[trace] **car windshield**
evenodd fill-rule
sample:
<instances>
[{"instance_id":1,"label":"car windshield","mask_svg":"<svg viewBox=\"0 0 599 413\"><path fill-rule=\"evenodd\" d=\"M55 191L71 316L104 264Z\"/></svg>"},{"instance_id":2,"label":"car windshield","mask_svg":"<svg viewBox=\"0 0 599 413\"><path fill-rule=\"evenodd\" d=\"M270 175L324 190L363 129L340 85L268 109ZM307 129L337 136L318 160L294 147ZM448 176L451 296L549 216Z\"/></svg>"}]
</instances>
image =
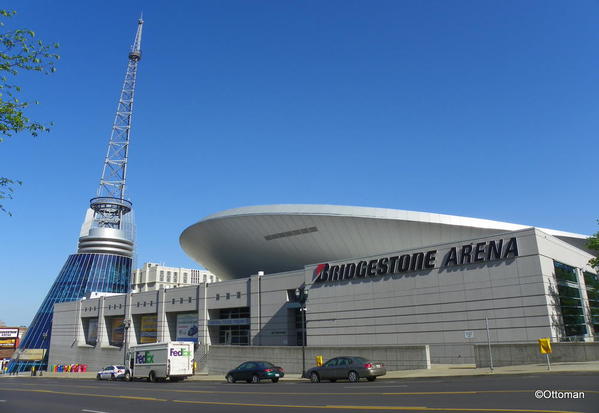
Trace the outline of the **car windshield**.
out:
<instances>
[{"instance_id":1,"label":"car windshield","mask_svg":"<svg viewBox=\"0 0 599 413\"><path fill-rule=\"evenodd\" d=\"M365 364L370 362L366 359L362 357L353 357L354 362L361 364Z\"/></svg>"},{"instance_id":2,"label":"car windshield","mask_svg":"<svg viewBox=\"0 0 599 413\"><path fill-rule=\"evenodd\" d=\"M103 369L105 370L112 370L113 368L113 366L108 366Z\"/></svg>"},{"instance_id":3,"label":"car windshield","mask_svg":"<svg viewBox=\"0 0 599 413\"><path fill-rule=\"evenodd\" d=\"M276 367L272 364L268 362L259 362L259 367L266 368L273 368Z\"/></svg>"}]
</instances>

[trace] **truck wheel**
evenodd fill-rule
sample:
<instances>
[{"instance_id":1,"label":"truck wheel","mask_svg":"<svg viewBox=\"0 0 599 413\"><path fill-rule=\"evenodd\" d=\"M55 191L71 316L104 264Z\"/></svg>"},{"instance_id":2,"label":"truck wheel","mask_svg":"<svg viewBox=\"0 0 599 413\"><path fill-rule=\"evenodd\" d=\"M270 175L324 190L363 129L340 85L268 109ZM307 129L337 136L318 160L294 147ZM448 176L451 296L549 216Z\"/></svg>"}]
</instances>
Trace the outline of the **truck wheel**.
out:
<instances>
[{"instance_id":1,"label":"truck wheel","mask_svg":"<svg viewBox=\"0 0 599 413\"><path fill-rule=\"evenodd\" d=\"M148 381L154 383L156 382L156 376L154 371L150 371L149 375L148 376Z\"/></svg>"},{"instance_id":2,"label":"truck wheel","mask_svg":"<svg viewBox=\"0 0 599 413\"><path fill-rule=\"evenodd\" d=\"M129 372L127 371L124 376L124 380L127 381L131 381L131 376Z\"/></svg>"}]
</instances>

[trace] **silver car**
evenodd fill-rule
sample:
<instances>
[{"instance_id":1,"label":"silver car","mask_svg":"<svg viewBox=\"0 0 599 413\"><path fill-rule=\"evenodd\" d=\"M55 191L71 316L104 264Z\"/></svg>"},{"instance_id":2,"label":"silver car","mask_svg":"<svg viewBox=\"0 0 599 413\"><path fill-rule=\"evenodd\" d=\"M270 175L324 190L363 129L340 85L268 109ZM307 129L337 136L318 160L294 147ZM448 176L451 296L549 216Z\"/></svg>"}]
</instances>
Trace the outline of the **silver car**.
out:
<instances>
[{"instance_id":1,"label":"silver car","mask_svg":"<svg viewBox=\"0 0 599 413\"><path fill-rule=\"evenodd\" d=\"M365 378L369 381L374 381L379 376L386 375L386 369L382 363L374 363L362 357L354 356L343 356L330 359L320 367L313 367L305 372L302 377L310 379L310 382L317 383L324 379L333 382L346 379L352 382L358 382L360 378Z\"/></svg>"}]
</instances>

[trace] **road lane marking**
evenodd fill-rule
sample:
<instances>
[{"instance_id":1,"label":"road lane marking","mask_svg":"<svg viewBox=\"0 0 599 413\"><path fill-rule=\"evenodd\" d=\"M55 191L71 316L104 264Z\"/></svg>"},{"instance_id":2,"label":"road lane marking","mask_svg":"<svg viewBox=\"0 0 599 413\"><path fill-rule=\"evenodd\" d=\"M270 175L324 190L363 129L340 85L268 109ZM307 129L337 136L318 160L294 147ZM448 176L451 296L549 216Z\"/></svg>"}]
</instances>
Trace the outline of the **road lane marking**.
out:
<instances>
[{"instance_id":1,"label":"road lane marking","mask_svg":"<svg viewBox=\"0 0 599 413\"><path fill-rule=\"evenodd\" d=\"M435 408L423 406L377 406L355 405L286 405L272 404L250 403L217 402L203 401L194 401L172 400L172 402L178 403L208 405L235 406L256 407L291 408L316 409L326 409L365 410L389 410L412 411L445 411L468 412L498 412L521 413L581 413L583 412L548 410L519 409L483 408Z\"/></svg>"},{"instance_id":2,"label":"road lane marking","mask_svg":"<svg viewBox=\"0 0 599 413\"><path fill-rule=\"evenodd\" d=\"M77 396L100 397L109 398L128 399L137 400L156 401L160 401L164 402L169 401L166 399L157 398L149 397L133 396L117 395L107 395L88 393L84 393L66 392L50 390L34 389L21 389L11 388L13 389L5 388L0 388L0 390L12 391L23 392L31 392L51 394L68 395Z\"/></svg>"},{"instance_id":3,"label":"road lane marking","mask_svg":"<svg viewBox=\"0 0 599 413\"><path fill-rule=\"evenodd\" d=\"M83 409L80 411L84 412L95 413L109 413L107 412L99 411L95 410Z\"/></svg>"},{"instance_id":4,"label":"road lane marking","mask_svg":"<svg viewBox=\"0 0 599 413\"><path fill-rule=\"evenodd\" d=\"M129 387L128 390L145 391L150 389L166 392L185 393L208 394L269 395L287 395L310 396L396 396L441 395L439 396L450 395L481 394L522 393L534 392L537 389L512 390L501 390L449 391L432 391L392 392L364 392L358 391L350 393L334 392L289 392L243 391L200 390L193 390L162 388L157 389L154 385L147 387ZM573 390L555 389L555 391L568 392L582 392L592 394L599 394L598 390L580 390L582 389ZM85 385L71 385L70 388L77 388L102 389L102 387ZM348 386L344 388L360 389L354 386ZM117 387L110 386L111 390ZM124 387L118 386L119 390Z\"/></svg>"},{"instance_id":5,"label":"road lane marking","mask_svg":"<svg viewBox=\"0 0 599 413\"><path fill-rule=\"evenodd\" d=\"M172 400L148 397L93 394L34 389L12 389L0 388L0 390L43 393L50 394L78 396L98 397L122 399L128 399L167 402L207 405L236 406L259 407L293 408L316 409L324 409L367 410L392 410L415 411L444 411L467 412L498 412L521 413L580 413L582 412L549 410L515 409L508 409L494 408L490 409L480 408L433 408L422 406L378 406L356 405L288 405L253 403L234 403L230 402L198 401Z\"/></svg>"}]
</instances>

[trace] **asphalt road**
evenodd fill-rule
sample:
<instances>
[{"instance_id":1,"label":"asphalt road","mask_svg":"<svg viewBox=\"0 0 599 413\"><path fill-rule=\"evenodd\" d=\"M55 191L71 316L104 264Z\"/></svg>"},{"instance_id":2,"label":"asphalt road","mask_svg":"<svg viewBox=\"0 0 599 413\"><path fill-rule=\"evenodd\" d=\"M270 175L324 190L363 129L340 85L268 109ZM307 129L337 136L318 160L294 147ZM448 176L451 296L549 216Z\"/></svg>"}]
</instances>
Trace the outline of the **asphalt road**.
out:
<instances>
[{"instance_id":1,"label":"asphalt road","mask_svg":"<svg viewBox=\"0 0 599 413\"><path fill-rule=\"evenodd\" d=\"M178 383L116 382L79 379L5 377L0 379L0 412L36 413L43 412L131 413L198 412L297 412L337 411L342 412L377 411L492 412L576 412L599 413L599 373L548 373L547 374L379 380L375 382L352 383L340 381L336 383L280 382L276 384L269 382L257 384L192 381ZM559 398L560 393L541 399L534 396L537 390L584 392L584 398L574 399Z\"/></svg>"}]
</instances>

